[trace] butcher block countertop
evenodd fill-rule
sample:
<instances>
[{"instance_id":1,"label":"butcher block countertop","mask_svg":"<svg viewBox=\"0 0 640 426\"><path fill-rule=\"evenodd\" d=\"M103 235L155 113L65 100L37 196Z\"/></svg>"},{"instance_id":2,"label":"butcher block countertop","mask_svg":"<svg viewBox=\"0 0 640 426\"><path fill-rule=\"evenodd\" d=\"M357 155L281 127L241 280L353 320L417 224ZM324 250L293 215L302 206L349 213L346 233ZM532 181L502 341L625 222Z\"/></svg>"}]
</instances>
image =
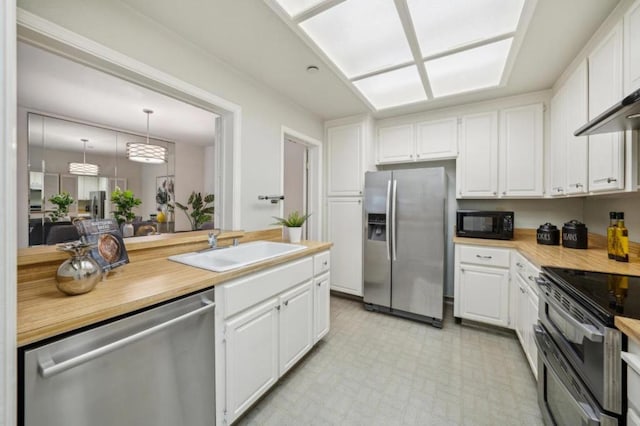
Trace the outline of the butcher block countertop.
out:
<instances>
[{"instance_id":1,"label":"butcher block countertop","mask_svg":"<svg viewBox=\"0 0 640 426\"><path fill-rule=\"evenodd\" d=\"M29 279L29 269L42 270L31 276L43 275L45 269L33 261L35 255L47 262L53 257L58 265L68 256L60 257L53 247L37 247L20 250L18 265L25 270L19 275L17 290L17 345L20 347L157 304L197 291L202 290L257 271L327 250L331 247L331 243L308 241L301 242L308 249L234 270L218 273L189 266L167 260L168 255L192 251L194 243L206 246L206 232L188 235L164 236L158 240L149 239L137 241L131 245L127 242L131 263L116 269L91 292L76 296L66 296L56 288L55 273L35 279ZM251 233L226 233L221 236L221 241L241 238L241 242L263 239L279 240L280 230ZM157 249L157 257L147 246ZM28 278L21 281L20 276Z\"/></svg>"},{"instance_id":2,"label":"butcher block countertop","mask_svg":"<svg viewBox=\"0 0 640 426\"><path fill-rule=\"evenodd\" d=\"M536 240L536 229L515 229L513 240L495 240L454 237L453 242L457 244L477 245L518 249L520 253L537 266L553 266L592 271L640 276L640 245L636 243L630 243L630 261L626 263L608 259L607 252L606 237L595 234L589 234L588 249L583 250L563 248L562 246L555 246L537 245ZM617 328L640 344L640 320L617 316L614 321Z\"/></svg>"}]
</instances>

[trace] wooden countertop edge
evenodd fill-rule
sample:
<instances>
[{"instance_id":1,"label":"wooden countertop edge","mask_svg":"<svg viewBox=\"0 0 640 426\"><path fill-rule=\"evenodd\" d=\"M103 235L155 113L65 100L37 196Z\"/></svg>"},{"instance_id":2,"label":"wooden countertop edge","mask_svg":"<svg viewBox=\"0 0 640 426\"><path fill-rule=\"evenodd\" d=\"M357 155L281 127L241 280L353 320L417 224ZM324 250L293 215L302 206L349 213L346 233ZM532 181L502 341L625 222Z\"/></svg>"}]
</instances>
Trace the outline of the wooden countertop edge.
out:
<instances>
[{"instance_id":1,"label":"wooden countertop edge","mask_svg":"<svg viewBox=\"0 0 640 426\"><path fill-rule=\"evenodd\" d=\"M328 242L302 241L307 246L306 250L294 253L247 266L236 270L218 273L191 267L164 259L157 259L139 262L126 266L144 270L157 270L159 265L166 266L167 261L179 274L179 269L188 268L183 271L199 270L198 276L178 285L156 292L150 292L142 297L136 297L116 305L107 303L103 308L93 309L89 312L62 317L46 311L47 299L40 294L29 294L24 290L18 289L18 317L17 346L22 347L42 340L132 312L188 294L216 286L240 277L294 260L316 254L331 248L333 244ZM45 316L40 321L45 325L33 326L34 320L28 321L20 318L21 314L28 307L31 311L42 309ZM24 288L33 286L44 290L40 293L49 292L51 288L55 289L55 279L45 279L25 283ZM78 301L77 297L84 297L88 305L96 305L95 291L86 294L63 300ZM113 279L120 287L120 291L127 292L121 288L126 285L135 285L127 282L126 271L122 271L120 276ZM90 304L85 297L94 295ZM60 300L60 294L56 293L56 300Z\"/></svg>"},{"instance_id":2,"label":"wooden countertop edge","mask_svg":"<svg viewBox=\"0 0 640 426\"><path fill-rule=\"evenodd\" d=\"M615 316L615 326L628 337L640 344L640 320L638 320L621 316Z\"/></svg>"}]
</instances>

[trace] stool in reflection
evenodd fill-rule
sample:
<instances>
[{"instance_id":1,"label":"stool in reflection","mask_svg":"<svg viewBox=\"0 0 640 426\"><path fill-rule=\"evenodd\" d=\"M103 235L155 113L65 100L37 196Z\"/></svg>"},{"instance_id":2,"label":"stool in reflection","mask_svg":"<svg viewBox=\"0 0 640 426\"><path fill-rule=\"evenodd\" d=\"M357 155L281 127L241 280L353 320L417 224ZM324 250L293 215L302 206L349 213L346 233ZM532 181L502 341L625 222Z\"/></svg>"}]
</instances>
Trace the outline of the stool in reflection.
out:
<instances>
[{"instance_id":1,"label":"stool in reflection","mask_svg":"<svg viewBox=\"0 0 640 426\"><path fill-rule=\"evenodd\" d=\"M80 238L79 234L75 225L59 225L55 226L52 226L47 236L46 240L46 244L49 245L78 240Z\"/></svg>"}]
</instances>

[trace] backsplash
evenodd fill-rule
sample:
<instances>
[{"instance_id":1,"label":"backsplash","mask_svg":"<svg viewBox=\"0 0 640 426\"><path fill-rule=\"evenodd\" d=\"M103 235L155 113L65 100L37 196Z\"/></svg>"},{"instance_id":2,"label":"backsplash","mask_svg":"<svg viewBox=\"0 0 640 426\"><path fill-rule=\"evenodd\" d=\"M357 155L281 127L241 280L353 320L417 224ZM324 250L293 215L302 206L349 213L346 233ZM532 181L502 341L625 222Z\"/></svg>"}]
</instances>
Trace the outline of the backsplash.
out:
<instances>
[{"instance_id":1,"label":"backsplash","mask_svg":"<svg viewBox=\"0 0 640 426\"><path fill-rule=\"evenodd\" d=\"M629 240L635 242L640 242L640 194L632 193L614 198L606 197L590 197L585 200L584 209L584 220L588 227L590 232L606 235L606 231L609 221L609 211L619 211L625 213L625 224L629 231Z\"/></svg>"}]
</instances>

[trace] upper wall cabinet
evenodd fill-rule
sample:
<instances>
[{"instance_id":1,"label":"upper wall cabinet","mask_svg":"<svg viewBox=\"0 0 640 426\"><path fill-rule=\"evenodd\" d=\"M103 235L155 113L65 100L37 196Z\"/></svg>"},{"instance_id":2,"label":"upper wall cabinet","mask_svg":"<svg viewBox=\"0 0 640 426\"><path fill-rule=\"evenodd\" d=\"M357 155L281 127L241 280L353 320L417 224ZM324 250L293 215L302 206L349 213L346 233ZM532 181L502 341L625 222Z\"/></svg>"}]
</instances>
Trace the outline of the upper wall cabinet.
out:
<instances>
[{"instance_id":1,"label":"upper wall cabinet","mask_svg":"<svg viewBox=\"0 0 640 426\"><path fill-rule=\"evenodd\" d=\"M640 88L640 1L636 1L624 16L624 96Z\"/></svg>"},{"instance_id":2,"label":"upper wall cabinet","mask_svg":"<svg viewBox=\"0 0 640 426\"><path fill-rule=\"evenodd\" d=\"M623 27L621 22L614 29L594 50L588 57L589 119L595 118L623 97L623 75L622 71L623 61ZM589 137L589 192L619 190L624 188L624 132L610 133L593 135Z\"/></svg>"},{"instance_id":3,"label":"upper wall cabinet","mask_svg":"<svg viewBox=\"0 0 640 426\"><path fill-rule=\"evenodd\" d=\"M364 173L364 126L360 123L355 124L351 124L327 128L327 169L328 173L327 184L327 196L362 196Z\"/></svg>"},{"instance_id":4,"label":"upper wall cabinet","mask_svg":"<svg viewBox=\"0 0 640 426\"><path fill-rule=\"evenodd\" d=\"M502 196L533 197L543 197L543 104L525 106L502 110L500 114L500 133L499 144L500 156L499 179L499 191Z\"/></svg>"},{"instance_id":5,"label":"upper wall cabinet","mask_svg":"<svg viewBox=\"0 0 640 426\"><path fill-rule=\"evenodd\" d=\"M472 198L495 197L498 193L498 115L496 111L463 116L460 131L460 152L456 166L456 172L457 194L459 198L464 197Z\"/></svg>"},{"instance_id":6,"label":"upper wall cabinet","mask_svg":"<svg viewBox=\"0 0 640 426\"><path fill-rule=\"evenodd\" d=\"M406 124L379 126L377 133L377 164L385 164L446 159L451 159L457 157L458 121L455 117L446 119Z\"/></svg>"}]
</instances>

